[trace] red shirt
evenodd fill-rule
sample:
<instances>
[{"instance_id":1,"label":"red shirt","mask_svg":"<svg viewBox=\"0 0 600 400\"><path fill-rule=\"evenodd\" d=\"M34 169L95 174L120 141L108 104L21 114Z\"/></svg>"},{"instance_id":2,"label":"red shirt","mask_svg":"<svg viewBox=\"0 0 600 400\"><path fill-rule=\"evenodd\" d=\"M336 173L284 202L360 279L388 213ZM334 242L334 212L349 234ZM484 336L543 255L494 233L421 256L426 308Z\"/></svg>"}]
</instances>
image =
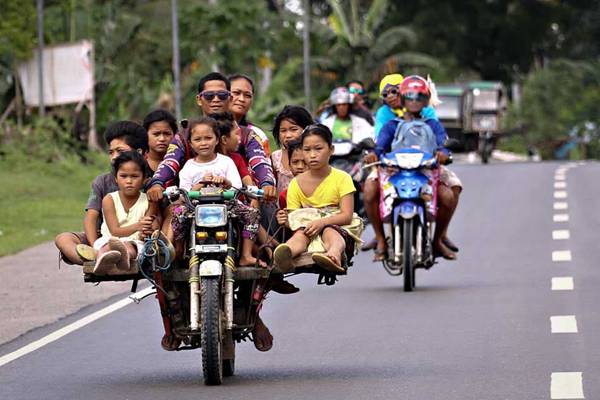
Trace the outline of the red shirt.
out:
<instances>
[{"instance_id":1,"label":"red shirt","mask_svg":"<svg viewBox=\"0 0 600 400\"><path fill-rule=\"evenodd\" d=\"M279 206L282 210L287 208L287 188L279 193Z\"/></svg>"},{"instance_id":2,"label":"red shirt","mask_svg":"<svg viewBox=\"0 0 600 400\"><path fill-rule=\"evenodd\" d=\"M232 152L227 155L234 161L234 163L236 166L242 180L247 176L249 176L248 166L244 158L240 154L236 152Z\"/></svg>"}]
</instances>

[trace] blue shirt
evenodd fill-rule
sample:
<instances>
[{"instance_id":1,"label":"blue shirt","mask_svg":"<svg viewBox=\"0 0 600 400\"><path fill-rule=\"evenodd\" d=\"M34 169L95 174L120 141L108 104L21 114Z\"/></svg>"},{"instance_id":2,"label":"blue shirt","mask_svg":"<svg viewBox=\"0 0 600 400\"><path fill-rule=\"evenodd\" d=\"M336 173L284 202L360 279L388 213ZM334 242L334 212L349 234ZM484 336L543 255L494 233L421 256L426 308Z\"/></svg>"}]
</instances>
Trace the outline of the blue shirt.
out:
<instances>
[{"instance_id":1,"label":"blue shirt","mask_svg":"<svg viewBox=\"0 0 600 400\"><path fill-rule=\"evenodd\" d=\"M399 120L395 118L386 124L385 124L377 137L375 152L379 157L383 154L392 151L391 146L394 140L395 135ZM438 151L442 151L446 154L451 154L444 146L448 136L442 124L436 119L425 119L425 123L431 128L436 138L436 142L438 146Z\"/></svg>"}]
</instances>

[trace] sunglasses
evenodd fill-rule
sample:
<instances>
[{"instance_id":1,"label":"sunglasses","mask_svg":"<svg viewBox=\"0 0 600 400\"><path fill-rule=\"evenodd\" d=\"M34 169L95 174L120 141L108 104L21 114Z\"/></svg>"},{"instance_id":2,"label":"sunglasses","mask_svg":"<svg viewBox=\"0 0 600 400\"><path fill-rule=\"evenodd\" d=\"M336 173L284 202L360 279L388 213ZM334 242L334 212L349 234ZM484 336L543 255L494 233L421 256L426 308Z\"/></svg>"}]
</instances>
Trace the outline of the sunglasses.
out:
<instances>
[{"instance_id":1,"label":"sunglasses","mask_svg":"<svg viewBox=\"0 0 600 400\"><path fill-rule=\"evenodd\" d=\"M383 99L384 98L388 97L388 95L392 95L395 96L399 94L399 90L395 88L392 88L388 90L383 92L382 95Z\"/></svg>"},{"instance_id":2,"label":"sunglasses","mask_svg":"<svg viewBox=\"0 0 600 400\"><path fill-rule=\"evenodd\" d=\"M199 95L207 101L212 101L215 97L216 96L219 100L224 101L228 99L231 95L229 91L223 90L219 90L221 91L205 91L200 93Z\"/></svg>"},{"instance_id":3,"label":"sunglasses","mask_svg":"<svg viewBox=\"0 0 600 400\"><path fill-rule=\"evenodd\" d=\"M428 100L428 96L422 93L410 92L406 93L402 95L403 100L408 101L413 101L424 102Z\"/></svg>"},{"instance_id":4,"label":"sunglasses","mask_svg":"<svg viewBox=\"0 0 600 400\"><path fill-rule=\"evenodd\" d=\"M365 90L361 88L361 89L354 87L349 88L349 90L350 94L357 94L361 95L365 94Z\"/></svg>"}]
</instances>

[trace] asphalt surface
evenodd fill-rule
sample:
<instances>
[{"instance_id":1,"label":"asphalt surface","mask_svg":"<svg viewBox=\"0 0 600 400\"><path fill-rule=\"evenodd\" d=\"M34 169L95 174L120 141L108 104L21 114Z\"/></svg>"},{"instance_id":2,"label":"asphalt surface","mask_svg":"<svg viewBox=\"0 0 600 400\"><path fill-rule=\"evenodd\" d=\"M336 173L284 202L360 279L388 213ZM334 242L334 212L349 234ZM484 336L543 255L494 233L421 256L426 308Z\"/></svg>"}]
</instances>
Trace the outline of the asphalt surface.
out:
<instances>
[{"instance_id":1,"label":"asphalt surface","mask_svg":"<svg viewBox=\"0 0 600 400\"><path fill-rule=\"evenodd\" d=\"M453 167L467 187L451 229L451 238L462 247L457 262L442 261L430 270L417 272L417 291L404 294L401 278L388 276L381 267L370 262L371 254L359 254L354 268L333 287L317 286L313 274L291 279L303 289L297 295L270 295L262 314L276 339L271 352L259 353L250 342L237 346L236 377L226 379L221 387L207 387L202 384L200 351L166 353L159 346L162 330L157 304L152 298L117 311L0 368L0 399L162 399L166 398L255 399L463 399L533 399L570 398L579 388L550 386L553 372L582 372L585 399L600 398L600 336L598 244L600 213L597 208L599 164L589 162L566 171L567 199L555 199L554 176L559 163L474 165ZM116 300L111 299L0 346L0 358ZM551 333L550 316L576 315L578 333ZM574 290L551 291L552 277L573 277ZM571 250L572 261L553 262L552 251ZM552 230L570 230L570 239L553 241ZM569 214L569 222L553 222L553 214ZM569 202L568 210L553 210L554 202Z\"/></svg>"}]
</instances>

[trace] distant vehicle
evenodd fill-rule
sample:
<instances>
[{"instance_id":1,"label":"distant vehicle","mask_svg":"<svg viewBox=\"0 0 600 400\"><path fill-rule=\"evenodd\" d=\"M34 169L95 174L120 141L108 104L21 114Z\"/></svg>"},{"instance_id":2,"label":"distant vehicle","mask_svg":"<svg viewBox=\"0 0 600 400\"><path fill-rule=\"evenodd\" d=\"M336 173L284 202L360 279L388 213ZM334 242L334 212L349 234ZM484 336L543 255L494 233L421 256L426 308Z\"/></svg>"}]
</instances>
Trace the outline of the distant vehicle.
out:
<instances>
[{"instance_id":1,"label":"distant vehicle","mask_svg":"<svg viewBox=\"0 0 600 400\"><path fill-rule=\"evenodd\" d=\"M477 150L483 162L487 163L497 140L502 133L502 119L506 111L507 99L505 87L501 82L489 81L475 81L464 84L448 85L437 85L438 96L442 102L436 109L437 115L451 137L458 139L462 144L465 150L470 151Z\"/></svg>"}]
</instances>

